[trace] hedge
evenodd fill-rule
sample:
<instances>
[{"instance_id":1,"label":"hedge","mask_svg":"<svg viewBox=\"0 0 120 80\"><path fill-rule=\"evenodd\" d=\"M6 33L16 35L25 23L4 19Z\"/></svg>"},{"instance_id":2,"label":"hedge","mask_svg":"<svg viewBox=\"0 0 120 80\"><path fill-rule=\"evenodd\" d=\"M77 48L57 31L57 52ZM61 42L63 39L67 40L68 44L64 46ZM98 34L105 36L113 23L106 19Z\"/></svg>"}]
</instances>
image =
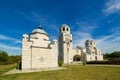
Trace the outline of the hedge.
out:
<instances>
[{"instance_id":1,"label":"hedge","mask_svg":"<svg viewBox=\"0 0 120 80\"><path fill-rule=\"evenodd\" d=\"M111 64L120 65L120 60L109 60L107 61L90 61L85 64Z\"/></svg>"}]
</instances>

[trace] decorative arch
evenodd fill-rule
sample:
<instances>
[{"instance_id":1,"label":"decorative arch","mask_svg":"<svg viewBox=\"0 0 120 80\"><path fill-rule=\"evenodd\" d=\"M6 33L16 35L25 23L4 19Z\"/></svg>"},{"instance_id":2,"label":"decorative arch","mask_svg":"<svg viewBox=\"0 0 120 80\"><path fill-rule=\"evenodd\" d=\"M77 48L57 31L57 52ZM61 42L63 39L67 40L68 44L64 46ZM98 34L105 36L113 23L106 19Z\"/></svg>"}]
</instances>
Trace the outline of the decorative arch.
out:
<instances>
[{"instance_id":1,"label":"decorative arch","mask_svg":"<svg viewBox=\"0 0 120 80\"><path fill-rule=\"evenodd\" d=\"M73 57L73 61L80 61L81 60L81 56L77 54L78 55L74 55Z\"/></svg>"}]
</instances>

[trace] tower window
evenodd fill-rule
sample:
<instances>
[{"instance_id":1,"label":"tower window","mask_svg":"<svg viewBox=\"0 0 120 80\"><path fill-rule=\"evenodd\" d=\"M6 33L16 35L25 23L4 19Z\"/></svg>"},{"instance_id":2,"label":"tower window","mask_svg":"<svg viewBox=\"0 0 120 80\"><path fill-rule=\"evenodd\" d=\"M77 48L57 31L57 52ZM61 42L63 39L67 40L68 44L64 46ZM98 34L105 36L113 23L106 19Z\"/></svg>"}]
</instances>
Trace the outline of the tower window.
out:
<instances>
[{"instance_id":1,"label":"tower window","mask_svg":"<svg viewBox=\"0 0 120 80\"><path fill-rule=\"evenodd\" d=\"M65 31L65 28L63 26L63 31Z\"/></svg>"},{"instance_id":2,"label":"tower window","mask_svg":"<svg viewBox=\"0 0 120 80\"><path fill-rule=\"evenodd\" d=\"M68 27L67 30L68 32Z\"/></svg>"},{"instance_id":3,"label":"tower window","mask_svg":"<svg viewBox=\"0 0 120 80\"><path fill-rule=\"evenodd\" d=\"M92 42L90 42L90 45L92 45Z\"/></svg>"}]
</instances>

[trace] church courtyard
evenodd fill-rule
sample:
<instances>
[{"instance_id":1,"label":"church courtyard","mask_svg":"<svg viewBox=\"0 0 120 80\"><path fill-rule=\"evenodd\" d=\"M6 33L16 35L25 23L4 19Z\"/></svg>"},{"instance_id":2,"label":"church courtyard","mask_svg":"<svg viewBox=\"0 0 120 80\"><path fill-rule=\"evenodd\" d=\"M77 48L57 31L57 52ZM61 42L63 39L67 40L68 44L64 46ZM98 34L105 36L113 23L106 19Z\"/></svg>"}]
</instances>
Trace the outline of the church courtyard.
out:
<instances>
[{"instance_id":1,"label":"church courtyard","mask_svg":"<svg viewBox=\"0 0 120 80\"><path fill-rule=\"evenodd\" d=\"M62 66L68 69L57 70L49 71L36 72L24 73L15 74L5 75L3 77L3 74L10 70L13 70L11 69L15 68L16 64L11 64L13 65L6 65L0 66L0 80L120 80L120 66L115 65L117 66L112 65L114 66L110 65L112 66L107 65L109 66L102 66L104 65L99 66L95 66L89 65L84 66L79 64L77 65L70 65Z\"/></svg>"}]
</instances>

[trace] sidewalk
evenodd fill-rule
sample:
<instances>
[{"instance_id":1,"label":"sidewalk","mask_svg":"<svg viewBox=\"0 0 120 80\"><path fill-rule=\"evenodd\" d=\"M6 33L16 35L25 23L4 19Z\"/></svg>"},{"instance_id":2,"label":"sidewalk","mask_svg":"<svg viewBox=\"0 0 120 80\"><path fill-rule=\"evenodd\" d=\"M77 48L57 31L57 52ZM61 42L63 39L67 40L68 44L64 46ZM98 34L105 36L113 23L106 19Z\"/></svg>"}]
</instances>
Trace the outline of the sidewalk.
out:
<instances>
[{"instance_id":1,"label":"sidewalk","mask_svg":"<svg viewBox=\"0 0 120 80\"><path fill-rule=\"evenodd\" d=\"M48 71L56 70L67 69L63 67L56 67L54 68L49 68L45 69L33 70L25 70L21 71L23 70L18 70L15 68L3 74L3 76L6 75L13 74L22 73L26 73L35 72Z\"/></svg>"}]
</instances>

